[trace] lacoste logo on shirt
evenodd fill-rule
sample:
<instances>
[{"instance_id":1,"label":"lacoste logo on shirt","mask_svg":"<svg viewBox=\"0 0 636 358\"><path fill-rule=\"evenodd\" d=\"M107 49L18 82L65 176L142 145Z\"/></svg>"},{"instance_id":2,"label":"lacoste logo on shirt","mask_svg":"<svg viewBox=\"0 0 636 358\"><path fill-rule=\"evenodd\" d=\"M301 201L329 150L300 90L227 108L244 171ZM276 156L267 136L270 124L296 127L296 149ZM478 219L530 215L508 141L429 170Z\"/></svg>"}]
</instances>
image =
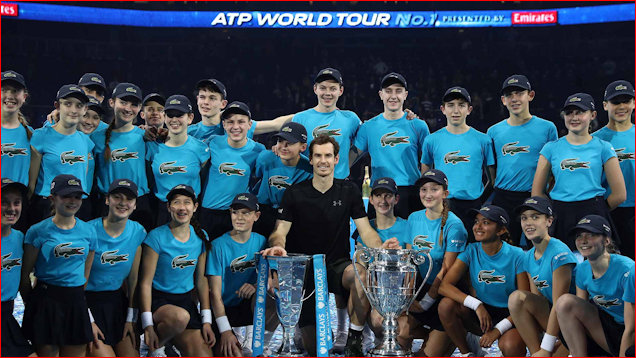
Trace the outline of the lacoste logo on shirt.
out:
<instances>
[{"instance_id":1,"label":"lacoste logo on shirt","mask_svg":"<svg viewBox=\"0 0 636 358\"><path fill-rule=\"evenodd\" d=\"M5 143L1 145L1 155L11 157L21 155L27 156L27 149L25 148L15 148L16 143Z\"/></svg>"},{"instance_id":2,"label":"lacoste logo on shirt","mask_svg":"<svg viewBox=\"0 0 636 358\"><path fill-rule=\"evenodd\" d=\"M535 285L538 289L550 287L549 286L547 283L547 280L538 280L539 276L539 275L537 275L532 277L533 281Z\"/></svg>"},{"instance_id":3,"label":"lacoste logo on shirt","mask_svg":"<svg viewBox=\"0 0 636 358\"><path fill-rule=\"evenodd\" d=\"M578 158L569 158L561 161L560 166L561 170L568 170L573 171L577 169L589 169L589 162L578 161L577 162Z\"/></svg>"},{"instance_id":4,"label":"lacoste logo on shirt","mask_svg":"<svg viewBox=\"0 0 636 358\"><path fill-rule=\"evenodd\" d=\"M232 274L233 273L244 272L248 269L255 267L256 265L254 260L249 260L245 261L246 257L247 259L247 254L240 256L232 260L230 266Z\"/></svg>"},{"instance_id":5,"label":"lacoste logo on shirt","mask_svg":"<svg viewBox=\"0 0 636 358\"><path fill-rule=\"evenodd\" d=\"M603 307L607 309L611 308L613 306L620 306L619 299L615 298L611 300L605 300L605 296L603 295L596 295L593 297L593 301L598 305Z\"/></svg>"},{"instance_id":6,"label":"lacoste logo on shirt","mask_svg":"<svg viewBox=\"0 0 636 358\"><path fill-rule=\"evenodd\" d=\"M234 163L224 162L226 163L221 163L219 167L219 173L222 174L229 176L233 175L244 176L245 169L234 168L233 166L237 164L238 163Z\"/></svg>"},{"instance_id":7,"label":"lacoste logo on shirt","mask_svg":"<svg viewBox=\"0 0 636 358\"><path fill-rule=\"evenodd\" d=\"M104 251L100 257L100 260L102 264L107 264L114 265L120 262L124 262L128 261L128 254L123 254L117 255L117 254L119 250L115 249L117 250Z\"/></svg>"},{"instance_id":8,"label":"lacoste logo on shirt","mask_svg":"<svg viewBox=\"0 0 636 358\"><path fill-rule=\"evenodd\" d=\"M72 243L70 242L66 242L68 243L62 243L55 246L54 251L54 255L57 259L61 257L67 259L75 255L84 255L84 247L69 247Z\"/></svg>"},{"instance_id":9,"label":"lacoste logo on shirt","mask_svg":"<svg viewBox=\"0 0 636 358\"><path fill-rule=\"evenodd\" d=\"M173 269L177 268L182 269L184 269L189 266L195 266L195 259L186 259L189 255L190 254L187 254L183 255L179 255L173 258L171 265Z\"/></svg>"},{"instance_id":10,"label":"lacoste logo on shirt","mask_svg":"<svg viewBox=\"0 0 636 358\"><path fill-rule=\"evenodd\" d=\"M433 249L434 244L431 242L426 240L428 237L428 235L418 235L414 237L413 242L413 246L414 246L419 249Z\"/></svg>"},{"instance_id":11,"label":"lacoste logo on shirt","mask_svg":"<svg viewBox=\"0 0 636 358\"><path fill-rule=\"evenodd\" d=\"M315 138L321 135L336 136L340 136L341 134L341 129L326 129L329 125L330 124L325 124L323 125L317 126L312 132L313 137Z\"/></svg>"},{"instance_id":12,"label":"lacoste logo on shirt","mask_svg":"<svg viewBox=\"0 0 636 358\"><path fill-rule=\"evenodd\" d=\"M166 174L171 175L177 173L186 173L187 171L185 166L175 166L173 165L177 162L176 161L173 161L169 162L165 162L160 165L159 169L159 173L162 174Z\"/></svg>"},{"instance_id":13,"label":"lacoste logo on shirt","mask_svg":"<svg viewBox=\"0 0 636 358\"><path fill-rule=\"evenodd\" d=\"M85 162L84 157L80 155L74 155L74 150L70 150L72 151L66 151L61 153L60 158L62 164L68 164L72 165L79 162Z\"/></svg>"},{"instance_id":14,"label":"lacoste logo on shirt","mask_svg":"<svg viewBox=\"0 0 636 358\"><path fill-rule=\"evenodd\" d=\"M289 188L292 185L286 181L290 177L286 176L278 175L273 175L275 176L271 176L268 180L268 185L276 188L280 190Z\"/></svg>"},{"instance_id":15,"label":"lacoste logo on shirt","mask_svg":"<svg viewBox=\"0 0 636 358\"><path fill-rule=\"evenodd\" d=\"M518 141L514 141L516 142L507 143L502 146L502 153L505 157L505 155L509 155L513 156L518 153L528 153L529 151L529 146L518 146L516 145L520 142Z\"/></svg>"},{"instance_id":16,"label":"lacoste logo on shirt","mask_svg":"<svg viewBox=\"0 0 636 358\"><path fill-rule=\"evenodd\" d=\"M457 151L453 151L445 154L444 157L444 163L447 164L453 164L453 165L457 164L461 162L469 162L470 155L458 155L460 151L458 149Z\"/></svg>"},{"instance_id":17,"label":"lacoste logo on shirt","mask_svg":"<svg viewBox=\"0 0 636 358\"><path fill-rule=\"evenodd\" d=\"M2 256L2 265L1 270L4 271L11 271L12 268L16 266L21 266L21 258L17 258L11 259L12 252L10 253Z\"/></svg>"},{"instance_id":18,"label":"lacoste logo on shirt","mask_svg":"<svg viewBox=\"0 0 636 358\"><path fill-rule=\"evenodd\" d=\"M408 144L409 142L409 137L407 136L394 136L399 132L397 131L392 131L394 132L387 133L383 135L380 139L380 140L382 147L388 146L393 147L394 147L399 144Z\"/></svg>"},{"instance_id":19,"label":"lacoste logo on shirt","mask_svg":"<svg viewBox=\"0 0 636 358\"><path fill-rule=\"evenodd\" d=\"M119 161L123 163L124 162L129 159L138 159L138 153L136 152L126 152L124 151L128 148L126 147L122 148L116 149L111 152L111 161L114 162Z\"/></svg>"},{"instance_id":20,"label":"lacoste logo on shirt","mask_svg":"<svg viewBox=\"0 0 636 358\"><path fill-rule=\"evenodd\" d=\"M505 275L494 275L492 274L496 271L494 270L481 270L478 274L478 282L482 282L487 284L496 283L504 283L506 282L505 277Z\"/></svg>"},{"instance_id":21,"label":"lacoste logo on shirt","mask_svg":"<svg viewBox=\"0 0 636 358\"><path fill-rule=\"evenodd\" d=\"M618 148L620 149L615 149L615 152L618 158L619 162L621 162L627 160L635 160L635 153L626 153L624 152L626 148Z\"/></svg>"}]
</instances>

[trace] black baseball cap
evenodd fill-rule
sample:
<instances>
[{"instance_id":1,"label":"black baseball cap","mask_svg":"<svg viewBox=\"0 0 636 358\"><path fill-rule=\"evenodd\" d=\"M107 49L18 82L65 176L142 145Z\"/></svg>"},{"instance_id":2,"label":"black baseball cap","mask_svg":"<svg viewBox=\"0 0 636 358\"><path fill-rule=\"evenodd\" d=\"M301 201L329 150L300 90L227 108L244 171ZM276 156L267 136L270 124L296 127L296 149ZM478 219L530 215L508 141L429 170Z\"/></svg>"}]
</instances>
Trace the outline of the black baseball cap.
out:
<instances>
[{"instance_id":1,"label":"black baseball cap","mask_svg":"<svg viewBox=\"0 0 636 358\"><path fill-rule=\"evenodd\" d=\"M23 75L12 70L9 70L1 72L1 80L3 83L6 82L12 82L18 84L21 88L26 88L26 84Z\"/></svg>"},{"instance_id":2,"label":"black baseball cap","mask_svg":"<svg viewBox=\"0 0 636 358\"><path fill-rule=\"evenodd\" d=\"M250 119L252 118L251 113L249 107L244 103L239 101L235 101L231 103L222 111L221 115L221 119L223 120L228 117L232 114L242 114L247 115Z\"/></svg>"},{"instance_id":3,"label":"black baseball cap","mask_svg":"<svg viewBox=\"0 0 636 358\"><path fill-rule=\"evenodd\" d=\"M569 96L565 102L563 106L562 111L569 107L576 107L585 111L590 110L595 110L595 106L593 97L586 93L576 93Z\"/></svg>"},{"instance_id":4,"label":"black baseball cap","mask_svg":"<svg viewBox=\"0 0 636 358\"><path fill-rule=\"evenodd\" d=\"M525 210L531 209L544 214L551 216L553 215L552 206L550 200L546 198L538 196L534 196L526 199L522 204L518 206L514 209L516 214L518 215Z\"/></svg>"},{"instance_id":5,"label":"black baseball cap","mask_svg":"<svg viewBox=\"0 0 636 358\"><path fill-rule=\"evenodd\" d=\"M169 201L170 201L178 194L187 196L191 198L196 202L196 195L194 190L191 186L183 184L179 184L175 186L174 186L166 196L168 202Z\"/></svg>"},{"instance_id":6,"label":"black baseball cap","mask_svg":"<svg viewBox=\"0 0 636 358\"><path fill-rule=\"evenodd\" d=\"M82 75L78 82L78 85L87 87L90 86L97 86L101 87L104 92L106 88L105 82L102 76L96 73L84 73L86 74Z\"/></svg>"},{"instance_id":7,"label":"black baseball cap","mask_svg":"<svg viewBox=\"0 0 636 358\"><path fill-rule=\"evenodd\" d=\"M606 88L604 95L604 101L608 101L615 97L621 95L625 95L629 96L633 98L635 97L635 93L634 88L630 82L623 80L618 80L609 84Z\"/></svg>"},{"instance_id":8,"label":"black baseball cap","mask_svg":"<svg viewBox=\"0 0 636 358\"><path fill-rule=\"evenodd\" d=\"M516 74L509 77L503 82L501 92L505 92L509 88L519 88L525 90L531 91L531 86L529 81L525 75L520 75Z\"/></svg>"},{"instance_id":9,"label":"black baseball cap","mask_svg":"<svg viewBox=\"0 0 636 358\"><path fill-rule=\"evenodd\" d=\"M392 72L384 76L381 82L381 88L385 88L393 84L401 84L406 90L407 88L407 82L405 78L400 74L395 72Z\"/></svg>"},{"instance_id":10,"label":"black baseball cap","mask_svg":"<svg viewBox=\"0 0 636 358\"><path fill-rule=\"evenodd\" d=\"M82 187L81 180L76 177L72 175L66 174L60 174L55 177L52 182L50 191L51 195L56 195L63 196L78 193L85 195L89 195L84 192Z\"/></svg>"},{"instance_id":11,"label":"black baseball cap","mask_svg":"<svg viewBox=\"0 0 636 358\"><path fill-rule=\"evenodd\" d=\"M578 230L590 232L596 234L601 234L606 236L611 237L611 228L609 223L606 218L598 215L587 215L578 221L577 225L573 227L570 231L570 235L574 235Z\"/></svg>"},{"instance_id":12,"label":"black baseball cap","mask_svg":"<svg viewBox=\"0 0 636 358\"><path fill-rule=\"evenodd\" d=\"M85 93L78 85L72 84L68 84L62 86L58 91L56 97L57 100L64 98L71 97L77 98L84 103L89 103L89 98Z\"/></svg>"},{"instance_id":13,"label":"black baseball cap","mask_svg":"<svg viewBox=\"0 0 636 358\"><path fill-rule=\"evenodd\" d=\"M16 182L9 178L2 178L1 181L1 186L2 190L8 189L11 188L15 188L20 192L23 197L26 197L27 195L28 188L23 184L19 182Z\"/></svg>"},{"instance_id":14,"label":"black baseball cap","mask_svg":"<svg viewBox=\"0 0 636 358\"><path fill-rule=\"evenodd\" d=\"M465 88L457 86L456 86L449 88L445 93L442 99L442 102L445 103L450 101L454 99L460 98L466 100L470 105L471 103L471 98L468 92Z\"/></svg>"},{"instance_id":15,"label":"black baseball cap","mask_svg":"<svg viewBox=\"0 0 636 358\"><path fill-rule=\"evenodd\" d=\"M318 83L327 80L331 79L337 81L341 86L343 83L343 81L341 73L336 69L328 67L319 71L314 80L314 83Z\"/></svg>"},{"instance_id":16,"label":"black baseball cap","mask_svg":"<svg viewBox=\"0 0 636 358\"><path fill-rule=\"evenodd\" d=\"M190 100L186 96L177 94L178 95L173 95L167 98L165 102L164 111L172 110L176 110L185 113L189 113L193 112L192 106Z\"/></svg>"},{"instance_id":17,"label":"black baseball cap","mask_svg":"<svg viewBox=\"0 0 636 358\"><path fill-rule=\"evenodd\" d=\"M100 101L96 98L92 96L88 95L87 96L89 100L87 104L88 105L88 109L92 110L102 115L106 112L105 111Z\"/></svg>"},{"instance_id":18,"label":"black baseball cap","mask_svg":"<svg viewBox=\"0 0 636 358\"><path fill-rule=\"evenodd\" d=\"M477 209L471 209L470 211L476 214L480 214L489 220L493 221L501 225L508 227L510 221L507 212L499 206L491 205L487 205Z\"/></svg>"},{"instance_id":19,"label":"black baseball cap","mask_svg":"<svg viewBox=\"0 0 636 358\"><path fill-rule=\"evenodd\" d=\"M448 186L448 180L446 175L441 170L435 169L429 169L415 182L415 186L419 188L423 185L428 182L434 182L444 186L447 188Z\"/></svg>"},{"instance_id":20,"label":"black baseball cap","mask_svg":"<svg viewBox=\"0 0 636 358\"><path fill-rule=\"evenodd\" d=\"M294 122L290 122L285 124L278 133L273 136L278 137L288 141L291 144L300 142L305 144L307 141L307 132L305 128L302 124Z\"/></svg>"},{"instance_id":21,"label":"black baseball cap","mask_svg":"<svg viewBox=\"0 0 636 358\"><path fill-rule=\"evenodd\" d=\"M395 182L392 178L388 177L381 177L383 178L379 178L374 181L371 187L371 193L372 193L376 190L381 189L385 189L389 191L393 194L397 194L398 188L397 190L397 186Z\"/></svg>"},{"instance_id":22,"label":"black baseball cap","mask_svg":"<svg viewBox=\"0 0 636 358\"><path fill-rule=\"evenodd\" d=\"M136 85L131 83L124 82L118 84L114 89L112 94L112 98L119 98L132 97L139 101L142 101L142 92L140 88Z\"/></svg>"},{"instance_id":23,"label":"black baseball cap","mask_svg":"<svg viewBox=\"0 0 636 358\"><path fill-rule=\"evenodd\" d=\"M158 103L163 106L165 106L166 101L165 97L158 93L151 93L147 95L146 95L143 100L142 102L142 106L145 106L147 102L152 101L154 101Z\"/></svg>"},{"instance_id":24,"label":"black baseball cap","mask_svg":"<svg viewBox=\"0 0 636 358\"><path fill-rule=\"evenodd\" d=\"M197 82L196 86L197 90L207 85L211 86L217 92L221 94L223 99L227 99L227 93L225 85L220 81L216 79L202 79Z\"/></svg>"},{"instance_id":25,"label":"black baseball cap","mask_svg":"<svg viewBox=\"0 0 636 358\"><path fill-rule=\"evenodd\" d=\"M123 178L125 179L115 179L110 185L108 190L108 194L111 194L115 192L124 192L128 194L128 196L135 197L135 199L138 195L138 188L136 184L131 180Z\"/></svg>"},{"instance_id":26,"label":"black baseball cap","mask_svg":"<svg viewBox=\"0 0 636 358\"><path fill-rule=\"evenodd\" d=\"M258 201L256 196L250 193L241 193L236 195L233 200L230 206L231 208L235 208L238 206L242 206L247 208L253 211L259 211L259 206Z\"/></svg>"}]
</instances>

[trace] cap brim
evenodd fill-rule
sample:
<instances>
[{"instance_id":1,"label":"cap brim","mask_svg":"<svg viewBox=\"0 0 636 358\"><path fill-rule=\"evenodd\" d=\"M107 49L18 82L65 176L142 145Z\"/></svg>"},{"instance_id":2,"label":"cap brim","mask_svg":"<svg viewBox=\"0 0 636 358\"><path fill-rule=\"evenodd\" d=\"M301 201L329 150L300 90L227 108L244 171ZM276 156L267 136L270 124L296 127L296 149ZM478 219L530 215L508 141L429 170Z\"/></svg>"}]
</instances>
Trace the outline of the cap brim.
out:
<instances>
[{"instance_id":1,"label":"cap brim","mask_svg":"<svg viewBox=\"0 0 636 358\"><path fill-rule=\"evenodd\" d=\"M397 190L395 190L389 186L381 185L379 185L371 189L371 193L372 193L378 190L385 190L390 192L393 194L397 194Z\"/></svg>"},{"instance_id":2,"label":"cap brim","mask_svg":"<svg viewBox=\"0 0 636 358\"><path fill-rule=\"evenodd\" d=\"M510 84L512 85L507 85L502 88L501 91L502 95L506 90L512 89L510 88L515 88L517 89L530 91L530 89L523 86L522 86L515 84Z\"/></svg>"},{"instance_id":3,"label":"cap brim","mask_svg":"<svg viewBox=\"0 0 636 358\"><path fill-rule=\"evenodd\" d=\"M61 190L55 193L51 193L51 195L65 196L67 195L79 193L80 194L88 196L90 194L85 193L82 189L70 188L64 188L66 189L61 189Z\"/></svg>"},{"instance_id":4,"label":"cap brim","mask_svg":"<svg viewBox=\"0 0 636 358\"><path fill-rule=\"evenodd\" d=\"M253 207L244 203L234 203L230 205L230 208L234 209L239 208L246 208L252 211L257 211L259 210L255 207Z\"/></svg>"},{"instance_id":5,"label":"cap brim","mask_svg":"<svg viewBox=\"0 0 636 358\"><path fill-rule=\"evenodd\" d=\"M22 196L26 196L28 192L28 188L23 184L18 182L11 182L13 183L5 184L2 186L2 190L12 189L16 189L21 192Z\"/></svg>"},{"instance_id":6,"label":"cap brim","mask_svg":"<svg viewBox=\"0 0 636 358\"><path fill-rule=\"evenodd\" d=\"M446 183L438 181L436 178L428 177L421 177L415 181L414 186L419 187L420 187L426 183L429 182L433 182L444 186L447 184Z\"/></svg>"},{"instance_id":7,"label":"cap brim","mask_svg":"<svg viewBox=\"0 0 636 358\"><path fill-rule=\"evenodd\" d=\"M583 104L579 103L570 103L572 104L568 104L562 108L562 111L564 111L568 108L572 107L576 107L577 108L585 111L590 110L594 110L588 107Z\"/></svg>"},{"instance_id":8,"label":"cap brim","mask_svg":"<svg viewBox=\"0 0 636 358\"><path fill-rule=\"evenodd\" d=\"M73 92L57 99L63 99L71 97L76 98L85 103L87 103L91 101L89 99L85 94L77 92Z\"/></svg>"},{"instance_id":9,"label":"cap brim","mask_svg":"<svg viewBox=\"0 0 636 358\"><path fill-rule=\"evenodd\" d=\"M573 235L578 231L580 230L585 231L596 234L608 234L604 231L589 225L585 224L579 224L581 225L577 225L568 231L569 235Z\"/></svg>"},{"instance_id":10,"label":"cap brim","mask_svg":"<svg viewBox=\"0 0 636 358\"><path fill-rule=\"evenodd\" d=\"M146 105L147 103L148 102L153 101L158 103L163 106L165 106L166 99L159 95L155 95L147 98L143 101L142 105Z\"/></svg>"},{"instance_id":11,"label":"cap brim","mask_svg":"<svg viewBox=\"0 0 636 358\"><path fill-rule=\"evenodd\" d=\"M224 119L228 117L229 115L234 114L242 114L248 116L251 120L250 114L245 111L244 110L237 107L233 107L231 108L225 109L221 114L221 119Z\"/></svg>"},{"instance_id":12,"label":"cap brim","mask_svg":"<svg viewBox=\"0 0 636 358\"><path fill-rule=\"evenodd\" d=\"M610 100L619 96L627 96L633 98L635 98L634 94L628 93L615 93L611 95L606 97L604 100L606 101L610 101Z\"/></svg>"},{"instance_id":13,"label":"cap brim","mask_svg":"<svg viewBox=\"0 0 636 358\"><path fill-rule=\"evenodd\" d=\"M382 82L381 85L382 88L385 88L393 84L399 84L406 88L406 87L405 83L400 80L399 79L394 77L390 77Z\"/></svg>"},{"instance_id":14,"label":"cap brim","mask_svg":"<svg viewBox=\"0 0 636 358\"><path fill-rule=\"evenodd\" d=\"M167 200L170 201L177 195L182 195L187 196L195 200L196 200L196 195L193 193L185 189L174 189L169 192L166 197Z\"/></svg>"},{"instance_id":15,"label":"cap brim","mask_svg":"<svg viewBox=\"0 0 636 358\"><path fill-rule=\"evenodd\" d=\"M26 85L23 83L15 79L9 78L5 78L4 80L3 78L1 82L4 83L10 82L15 84L22 88L26 89Z\"/></svg>"},{"instance_id":16,"label":"cap brim","mask_svg":"<svg viewBox=\"0 0 636 358\"><path fill-rule=\"evenodd\" d=\"M124 187L118 187L107 193L110 194L116 193L118 192L122 192L130 194L129 196L137 198L138 196L137 192L135 191L130 188Z\"/></svg>"},{"instance_id":17,"label":"cap brim","mask_svg":"<svg viewBox=\"0 0 636 358\"><path fill-rule=\"evenodd\" d=\"M117 98L123 99L126 98L132 98L136 100L141 102L142 100L143 99L139 96L134 94L124 93L122 93L114 97Z\"/></svg>"},{"instance_id":18,"label":"cap brim","mask_svg":"<svg viewBox=\"0 0 636 358\"><path fill-rule=\"evenodd\" d=\"M315 79L314 83L318 83L322 82L326 80L333 80L341 84L342 84L341 80L335 76L330 74L322 74L315 78Z\"/></svg>"},{"instance_id":19,"label":"cap brim","mask_svg":"<svg viewBox=\"0 0 636 358\"><path fill-rule=\"evenodd\" d=\"M105 114L105 112L104 108L100 105L91 105L87 107L89 108L87 109L92 110L101 114Z\"/></svg>"},{"instance_id":20,"label":"cap brim","mask_svg":"<svg viewBox=\"0 0 636 358\"><path fill-rule=\"evenodd\" d=\"M478 214L480 214L489 220L494 222L499 223L507 227L509 225L506 223L500 223L501 219L499 216L490 212L483 212L478 209L473 208L468 211L475 216Z\"/></svg>"},{"instance_id":21,"label":"cap brim","mask_svg":"<svg viewBox=\"0 0 636 358\"><path fill-rule=\"evenodd\" d=\"M203 87L204 84L209 85L216 90L216 92L221 94L223 97L224 100L225 98L225 94L222 88L221 89L218 85L211 81L206 79L207 80L199 80L201 81L197 82L196 87L197 89Z\"/></svg>"},{"instance_id":22,"label":"cap brim","mask_svg":"<svg viewBox=\"0 0 636 358\"><path fill-rule=\"evenodd\" d=\"M462 99L466 101L467 103L471 104L471 101L462 94L457 92L453 92L446 95L442 98L442 102L444 102L445 103L455 99Z\"/></svg>"},{"instance_id":23,"label":"cap brim","mask_svg":"<svg viewBox=\"0 0 636 358\"><path fill-rule=\"evenodd\" d=\"M171 111L169 110L176 111L180 112L184 114L186 113L190 113L190 111L183 111L185 110L181 107L174 107L167 106L169 107L164 107L164 112Z\"/></svg>"},{"instance_id":24,"label":"cap brim","mask_svg":"<svg viewBox=\"0 0 636 358\"><path fill-rule=\"evenodd\" d=\"M280 132L276 134L272 137L283 139L292 144L294 144L302 141L297 138L296 138L289 133L284 132Z\"/></svg>"}]
</instances>

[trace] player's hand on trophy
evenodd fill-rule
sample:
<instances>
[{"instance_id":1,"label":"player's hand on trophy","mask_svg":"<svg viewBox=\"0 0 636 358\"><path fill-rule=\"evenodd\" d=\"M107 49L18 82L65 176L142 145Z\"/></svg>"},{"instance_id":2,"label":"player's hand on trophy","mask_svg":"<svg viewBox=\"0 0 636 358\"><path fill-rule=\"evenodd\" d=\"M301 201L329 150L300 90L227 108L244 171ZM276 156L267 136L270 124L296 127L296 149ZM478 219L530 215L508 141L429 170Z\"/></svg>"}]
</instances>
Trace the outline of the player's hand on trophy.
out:
<instances>
[{"instance_id":1,"label":"player's hand on trophy","mask_svg":"<svg viewBox=\"0 0 636 358\"><path fill-rule=\"evenodd\" d=\"M283 247L279 246L274 246L261 251L262 256L287 256L287 252Z\"/></svg>"},{"instance_id":2,"label":"player's hand on trophy","mask_svg":"<svg viewBox=\"0 0 636 358\"><path fill-rule=\"evenodd\" d=\"M500 331L498 329L494 328L489 331L480 337L480 346L484 348L487 348L491 346L494 341L498 339L501 335Z\"/></svg>"},{"instance_id":3,"label":"player's hand on trophy","mask_svg":"<svg viewBox=\"0 0 636 358\"><path fill-rule=\"evenodd\" d=\"M382 246L383 249L400 249L401 247L399 242L397 238L393 237L383 243Z\"/></svg>"},{"instance_id":4,"label":"player's hand on trophy","mask_svg":"<svg viewBox=\"0 0 636 358\"><path fill-rule=\"evenodd\" d=\"M242 349L240 343L234 334L232 330L229 330L222 333L220 337L220 344L221 352L222 356L227 357L238 357L242 356Z\"/></svg>"},{"instance_id":5,"label":"player's hand on trophy","mask_svg":"<svg viewBox=\"0 0 636 358\"><path fill-rule=\"evenodd\" d=\"M254 285L247 283L246 283L241 286L239 290L236 291L237 296L244 299L250 299L256 291L256 287Z\"/></svg>"}]
</instances>

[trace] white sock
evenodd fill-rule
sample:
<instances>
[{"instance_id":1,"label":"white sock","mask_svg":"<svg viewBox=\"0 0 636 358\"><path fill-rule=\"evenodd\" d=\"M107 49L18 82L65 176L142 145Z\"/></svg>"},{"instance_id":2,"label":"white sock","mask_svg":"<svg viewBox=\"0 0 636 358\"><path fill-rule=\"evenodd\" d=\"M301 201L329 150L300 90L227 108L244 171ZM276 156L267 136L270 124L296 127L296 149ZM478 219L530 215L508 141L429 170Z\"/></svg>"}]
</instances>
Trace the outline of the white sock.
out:
<instances>
[{"instance_id":1,"label":"white sock","mask_svg":"<svg viewBox=\"0 0 636 358\"><path fill-rule=\"evenodd\" d=\"M348 311L347 308L338 308L337 311L338 328L337 331L340 332L345 332L347 331L346 327L346 323L348 315Z\"/></svg>"},{"instance_id":2,"label":"white sock","mask_svg":"<svg viewBox=\"0 0 636 358\"><path fill-rule=\"evenodd\" d=\"M364 326L359 326L352 323L350 323L350 329L352 329L359 332L362 332L364 328Z\"/></svg>"}]
</instances>

